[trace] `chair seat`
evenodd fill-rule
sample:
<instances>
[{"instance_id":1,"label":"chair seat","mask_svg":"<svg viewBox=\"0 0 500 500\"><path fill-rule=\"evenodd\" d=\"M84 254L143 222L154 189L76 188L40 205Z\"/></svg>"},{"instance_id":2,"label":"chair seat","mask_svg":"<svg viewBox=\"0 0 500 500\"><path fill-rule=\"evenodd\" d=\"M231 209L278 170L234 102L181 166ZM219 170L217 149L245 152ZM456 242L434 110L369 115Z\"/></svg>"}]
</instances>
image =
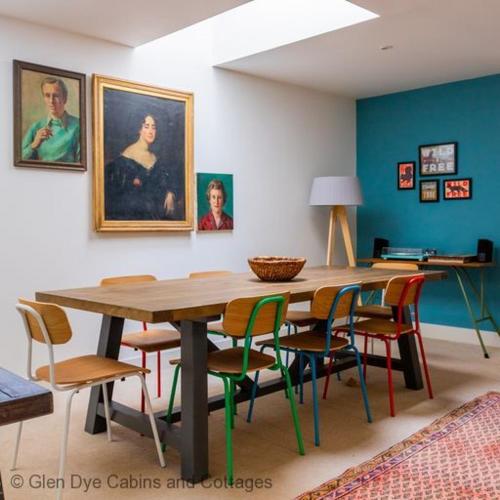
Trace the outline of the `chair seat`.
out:
<instances>
[{"instance_id":1,"label":"chair seat","mask_svg":"<svg viewBox=\"0 0 500 500\"><path fill-rule=\"evenodd\" d=\"M378 319L369 319L367 320L361 321L354 323L354 331L361 334L366 333L389 337L397 337L397 323L393 321ZM413 325L403 324L401 327L401 333L404 334L414 331ZM348 330L348 325L334 328L343 331Z\"/></svg>"},{"instance_id":2,"label":"chair seat","mask_svg":"<svg viewBox=\"0 0 500 500\"><path fill-rule=\"evenodd\" d=\"M55 382L62 385L67 384L79 384L92 383L97 381L115 377L119 377L139 373L150 373L150 370L133 365L125 363L109 358L93 355L87 355L73 358L60 362L54 364L55 374ZM36 370L36 375L39 379L50 382L49 365L45 365Z\"/></svg>"},{"instance_id":3,"label":"chair seat","mask_svg":"<svg viewBox=\"0 0 500 500\"><path fill-rule=\"evenodd\" d=\"M378 305L365 305L356 307L355 311L354 316L361 317L372 318L393 319L393 315L392 308L390 307Z\"/></svg>"},{"instance_id":4,"label":"chair seat","mask_svg":"<svg viewBox=\"0 0 500 500\"><path fill-rule=\"evenodd\" d=\"M181 341L180 333L176 330L168 330L152 329L150 330L127 334L122 337L122 344L132 348L138 349L147 352L155 352L173 348L180 347Z\"/></svg>"},{"instance_id":5,"label":"chair seat","mask_svg":"<svg viewBox=\"0 0 500 500\"><path fill-rule=\"evenodd\" d=\"M288 310L286 317L286 321L295 325L298 327L310 326L314 324L318 321L312 314L310 311L304 311Z\"/></svg>"},{"instance_id":6,"label":"chair seat","mask_svg":"<svg viewBox=\"0 0 500 500\"><path fill-rule=\"evenodd\" d=\"M241 373L243 365L243 354L244 350L241 346L236 348L226 349L209 353L207 359L207 365L209 370L224 373L237 374ZM274 357L251 349L250 348L248 362L248 372L253 372L273 366L276 361Z\"/></svg>"},{"instance_id":7,"label":"chair seat","mask_svg":"<svg viewBox=\"0 0 500 500\"><path fill-rule=\"evenodd\" d=\"M308 331L284 337L280 337L280 347L304 351L317 352L324 352L326 347L326 337L324 332ZM330 348L330 352L339 350L345 348L349 343L348 339L331 336ZM274 347L274 339L268 339L256 343L256 345Z\"/></svg>"}]
</instances>

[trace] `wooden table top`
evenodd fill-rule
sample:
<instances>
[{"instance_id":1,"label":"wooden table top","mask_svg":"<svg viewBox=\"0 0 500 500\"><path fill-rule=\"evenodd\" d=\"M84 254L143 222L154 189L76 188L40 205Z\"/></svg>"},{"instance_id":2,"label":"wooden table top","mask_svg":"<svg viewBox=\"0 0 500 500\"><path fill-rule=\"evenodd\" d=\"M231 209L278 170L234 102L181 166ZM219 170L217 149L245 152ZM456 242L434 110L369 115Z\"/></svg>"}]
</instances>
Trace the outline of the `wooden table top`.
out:
<instances>
[{"instance_id":1,"label":"wooden table top","mask_svg":"<svg viewBox=\"0 0 500 500\"><path fill-rule=\"evenodd\" d=\"M423 267L454 267L475 268L479 268L494 267L496 263L492 262L465 262L467 263L447 262L443 261L437 262L432 262L413 260L381 259L383 258L363 258L361 259L357 259L358 262L363 263L413 263Z\"/></svg>"},{"instance_id":2,"label":"wooden table top","mask_svg":"<svg viewBox=\"0 0 500 500\"><path fill-rule=\"evenodd\" d=\"M18 376L4 369L0 368L0 426L9 424L49 414L53 412L53 396L51 391L42 387L35 383Z\"/></svg>"},{"instance_id":3,"label":"wooden table top","mask_svg":"<svg viewBox=\"0 0 500 500\"><path fill-rule=\"evenodd\" d=\"M199 279L186 279L166 280L134 284L106 286L53 291L37 292L35 297L38 301L54 303L66 307L151 323L167 322L215 316L223 313L226 304L231 300L241 297L263 295L291 291L291 302L301 302L311 300L315 290L323 286L331 286L355 283L361 283L364 290L383 288L391 278L397 275L408 275L412 272L364 268L362 267L320 266L305 268L294 280L287 282L263 282L251 273L245 273ZM443 271L425 271L426 278L430 280L446 279L447 273Z\"/></svg>"}]
</instances>

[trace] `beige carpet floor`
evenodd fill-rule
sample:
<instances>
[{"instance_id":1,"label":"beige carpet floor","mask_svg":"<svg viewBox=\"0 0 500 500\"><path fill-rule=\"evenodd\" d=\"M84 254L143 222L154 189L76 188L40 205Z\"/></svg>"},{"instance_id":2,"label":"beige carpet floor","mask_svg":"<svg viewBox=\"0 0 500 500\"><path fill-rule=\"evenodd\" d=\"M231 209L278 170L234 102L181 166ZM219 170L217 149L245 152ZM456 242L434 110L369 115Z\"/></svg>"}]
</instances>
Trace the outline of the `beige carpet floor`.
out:
<instances>
[{"instance_id":1,"label":"beige carpet floor","mask_svg":"<svg viewBox=\"0 0 500 500\"><path fill-rule=\"evenodd\" d=\"M479 347L436 340L426 340L426 344L435 394L435 400L429 400L425 391L405 390L402 373L395 373L396 419L389 416L385 369L368 367L368 389L374 420L372 424L366 423L359 388L345 385L349 377L355 376L354 369L343 373L341 383L332 377L328 399L320 402L321 447L314 448L311 392L310 383L305 387L305 404L298 407L306 446L306 456L298 456L288 403L281 392L257 400L252 425L245 422L247 403L240 405L234 433L235 476L239 479L238 487L226 488L222 482L225 471L224 411L213 412L209 418L211 478L194 488L180 481L180 456L173 448L166 451L167 469L160 469L152 441L118 425L113 425L114 441L108 444L105 434L90 436L83 431L88 391L75 396L71 425L66 483L70 487L63 498L122 499L146 498L151 500L174 496L189 498L290 498L340 474L347 468L364 461L401 440L450 410L487 391L500 389L500 349L490 349L491 360L483 359ZM62 427L65 395L55 394L55 414L25 423L18 468L14 473L9 470L14 444L15 426L0 427L0 467L7 500L55 498L55 492L50 486L50 481L57 477L59 446ZM134 381L117 383L116 399L132 405L138 405L138 387ZM152 401L155 409L166 408L166 395ZM212 395L221 391L218 382L210 377L209 390ZM24 487L15 489L10 485L12 480L24 482ZM164 374L164 381L171 381L171 369L167 368ZM154 384L151 380L150 391L154 392Z\"/></svg>"}]
</instances>

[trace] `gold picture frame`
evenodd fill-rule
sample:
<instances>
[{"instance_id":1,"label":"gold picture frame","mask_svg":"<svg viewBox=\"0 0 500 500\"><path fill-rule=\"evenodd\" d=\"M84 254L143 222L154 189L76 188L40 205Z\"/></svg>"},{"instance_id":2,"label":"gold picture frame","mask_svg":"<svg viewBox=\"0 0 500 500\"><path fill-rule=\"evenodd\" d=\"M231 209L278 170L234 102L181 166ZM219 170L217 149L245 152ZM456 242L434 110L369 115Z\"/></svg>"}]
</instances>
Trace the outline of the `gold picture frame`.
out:
<instances>
[{"instance_id":1,"label":"gold picture frame","mask_svg":"<svg viewBox=\"0 0 500 500\"><path fill-rule=\"evenodd\" d=\"M193 225L193 94L94 74L93 79L93 114L94 194L93 201L95 231L113 232L136 231L192 231Z\"/></svg>"}]
</instances>

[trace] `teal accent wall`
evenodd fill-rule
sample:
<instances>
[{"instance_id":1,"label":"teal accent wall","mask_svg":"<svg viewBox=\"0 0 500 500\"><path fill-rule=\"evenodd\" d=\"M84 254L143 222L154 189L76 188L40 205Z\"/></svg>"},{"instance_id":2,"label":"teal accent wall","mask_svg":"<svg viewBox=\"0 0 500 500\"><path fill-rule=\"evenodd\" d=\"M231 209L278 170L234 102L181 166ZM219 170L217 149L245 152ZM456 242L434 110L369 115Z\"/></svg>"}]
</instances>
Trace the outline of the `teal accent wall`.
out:
<instances>
[{"instance_id":1,"label":"teal accent wall","mask_svg":"<svg viewBox=\"0 0 500 500\"><path fill-rule=\"evenodd\" d=\"M358 208L357 235L358 257L371 257L374 237L387 238L392 246L435 248L442 254L476 253L477 240L483 237L494 241L496 262L500 243L500 75L486 77L371 98L357 100L357 174L361 181L364 197L364 205ZM419 203L418 145L458 141L458 175L430 177L440 179L440 203ZM428 284L424 289L421 314L423 322L471 328L471 324L455 276L450 273L448 281ZM442 200L443 179L473 177L473 200L447 201ZM397 191L397 162L417 161L416 190ZM490 309L500 321L500 269L495 268L487 271L487 289ZM485 329L492 330L491 325L485 322Z\"/></svg>"}]
</instances>

